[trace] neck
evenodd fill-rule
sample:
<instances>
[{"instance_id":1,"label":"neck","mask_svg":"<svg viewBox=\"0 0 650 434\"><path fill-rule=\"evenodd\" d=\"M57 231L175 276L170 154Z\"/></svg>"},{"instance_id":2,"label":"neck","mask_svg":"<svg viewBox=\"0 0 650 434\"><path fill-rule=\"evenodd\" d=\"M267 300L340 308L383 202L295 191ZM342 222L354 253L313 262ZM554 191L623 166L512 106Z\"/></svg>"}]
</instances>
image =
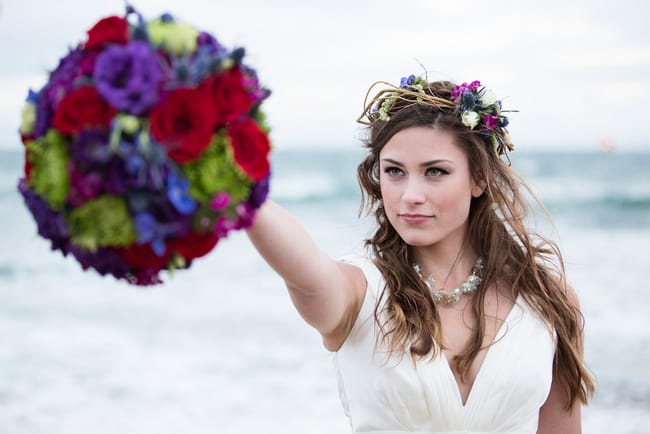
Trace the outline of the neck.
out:
<instances>
[{"instance_id":1,"label":"neck","mask_svg":"<svg viewBox=\"0 0 650 434\"><path fill-rule=\"evenodd\" d=\"M471 272L478 258L478 254L465 242L464 237L454 243L439 243L431 246L423 247L412 247L413 257L417 263L421 266L423 274L428 275L430 274L434 276L439 286L453 286L465 280Z\"/></svg>"}]
</instances>

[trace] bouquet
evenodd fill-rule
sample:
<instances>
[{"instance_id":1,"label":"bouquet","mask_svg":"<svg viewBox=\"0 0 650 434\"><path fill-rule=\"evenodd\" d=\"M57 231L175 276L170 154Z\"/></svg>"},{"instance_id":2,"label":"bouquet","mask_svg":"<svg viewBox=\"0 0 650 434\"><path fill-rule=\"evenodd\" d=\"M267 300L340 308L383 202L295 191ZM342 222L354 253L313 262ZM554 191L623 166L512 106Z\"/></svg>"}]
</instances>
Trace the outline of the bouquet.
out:
<instances>
[{"instance_id":1,"label":"bouquet","mask_svg":"<svg viewBox=\"0 0 650 434\"><path fill-rule=\"evenodd\" d=\"M17 186L37 225L39 235L51 241L51 248L73 256L85 270L90 268L140 286L161 283L161 271L189 268L193 260L210 252L230 231L249 227L256 212L268 194L270 172L268 128L260 104L271 93L260 85L255 71L243 63L244 49L227 50L210 34L174 19L169 13L148 22L129 5L125 15L104 17L87 31L88 39L69 51L50 74L47 83L37 92L30 90L19 131L25 147L24 175Z\"/></svg>"}]
</instances>

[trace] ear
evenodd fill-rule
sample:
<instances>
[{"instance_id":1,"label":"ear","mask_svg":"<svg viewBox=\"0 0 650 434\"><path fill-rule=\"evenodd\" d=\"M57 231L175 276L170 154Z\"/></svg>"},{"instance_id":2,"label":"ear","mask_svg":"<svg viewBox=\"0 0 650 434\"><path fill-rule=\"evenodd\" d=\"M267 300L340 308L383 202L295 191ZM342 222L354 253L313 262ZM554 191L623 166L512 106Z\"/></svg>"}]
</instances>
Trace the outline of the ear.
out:
<instances>
[{"instance_id":1,"label":"ear","mask_svg":"<svg viewBox=\"0 0 650 434\"><path fill-rule=\"evenodd\" d=\"M482 180L477 183L476 182L472 182L472 189L471 191L472 197L476 198L481 196L485 190L487 186L486 180Z\"/></svg>"}]
</instances>

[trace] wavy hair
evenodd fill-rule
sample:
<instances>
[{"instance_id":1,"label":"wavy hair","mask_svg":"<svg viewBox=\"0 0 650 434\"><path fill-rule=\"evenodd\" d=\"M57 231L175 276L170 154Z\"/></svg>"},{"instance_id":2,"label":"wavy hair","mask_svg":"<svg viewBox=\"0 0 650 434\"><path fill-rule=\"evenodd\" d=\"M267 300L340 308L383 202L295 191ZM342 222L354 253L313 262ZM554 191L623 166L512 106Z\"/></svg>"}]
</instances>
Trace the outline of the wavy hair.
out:
<instances>
[{"instance_id":1,"label":"wavy hair","mask_svg":"<svg viewBox=\"0 0 650 434\"><path fill-rule=\"evenodd\" d=\"M481 285L473 299L472 310L477 319L475 329L468 345L453 361L455 368L463 378L483 346L485 331L485 288L506 282L514 300L520 294L537 315L556 332L557 342L553 371L568 393L567 409L579 402L586 403L595 390L594 381L584 363L581 346L584 321L580 312L568 299L563 260L558 245L528 229L525 222L531 210L526 194L543 210L542 205L521 177L511 169L509 163L500 158L489 139L478 131L473 131L462 124L458 111L448 105L414 103L406 98L398 98L391 108L389 120L371 122L365 145L369 152L357 169L358 179L362 192L362 210L375 217L377 228L366 242L374 254L376 265L387 283L379 299L386 301L381 307L379 301L375 310L375 318L382 332L382 340L391 352L408 350L413 358L435 357L438 353L442 336L440 318L430 293L411 265L414 261L410 248L400 237L389 222L382 204L379 177L379 153L392 136L405 128L420 126L440 129L454 135L457 144L467 155L472 179L485 187L484 194L471 200L467 242L485 261ZM455 84L443 81L428 83L424 91L429 95L449 101ZM512 146L505 130L501 128L499 140Z\"/></svg>"}]
</instances>

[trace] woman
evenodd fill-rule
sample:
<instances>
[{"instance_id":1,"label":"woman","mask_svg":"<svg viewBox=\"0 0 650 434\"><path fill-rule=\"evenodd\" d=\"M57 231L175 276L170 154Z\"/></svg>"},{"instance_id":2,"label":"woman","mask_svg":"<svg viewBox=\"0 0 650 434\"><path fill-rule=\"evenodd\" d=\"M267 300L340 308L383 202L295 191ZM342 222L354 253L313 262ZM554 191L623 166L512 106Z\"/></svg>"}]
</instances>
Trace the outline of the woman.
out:
<instances>
[{"instance_id":1,"label":"woman","mask_svg":"<svg viewBox=\"0 0 650 434\"><path fill-rule=\"evenodd\" d=\"M412 76L378 93L367 105L360 121L369 125L368 154L357 170L367 210L376 217L377 229L368 241L371 257L351 257L338 261L324 254L290 215L269 201L259 212L248 236L269 264L284 278L294 304L304 319L321 333L325 347L335 353L342 401L354 432L400 433L412 432L580 433L580 407L591 395L595 387L582 359L582 323L576 294L565 281L560 253L554 244L528 231L524 223L527 205L522 193L525 185L504 161L512 145L505 129L508 121L494 95L478 82L456 86L448 82L431 82Z\"/></svg>"}]
</instances>

